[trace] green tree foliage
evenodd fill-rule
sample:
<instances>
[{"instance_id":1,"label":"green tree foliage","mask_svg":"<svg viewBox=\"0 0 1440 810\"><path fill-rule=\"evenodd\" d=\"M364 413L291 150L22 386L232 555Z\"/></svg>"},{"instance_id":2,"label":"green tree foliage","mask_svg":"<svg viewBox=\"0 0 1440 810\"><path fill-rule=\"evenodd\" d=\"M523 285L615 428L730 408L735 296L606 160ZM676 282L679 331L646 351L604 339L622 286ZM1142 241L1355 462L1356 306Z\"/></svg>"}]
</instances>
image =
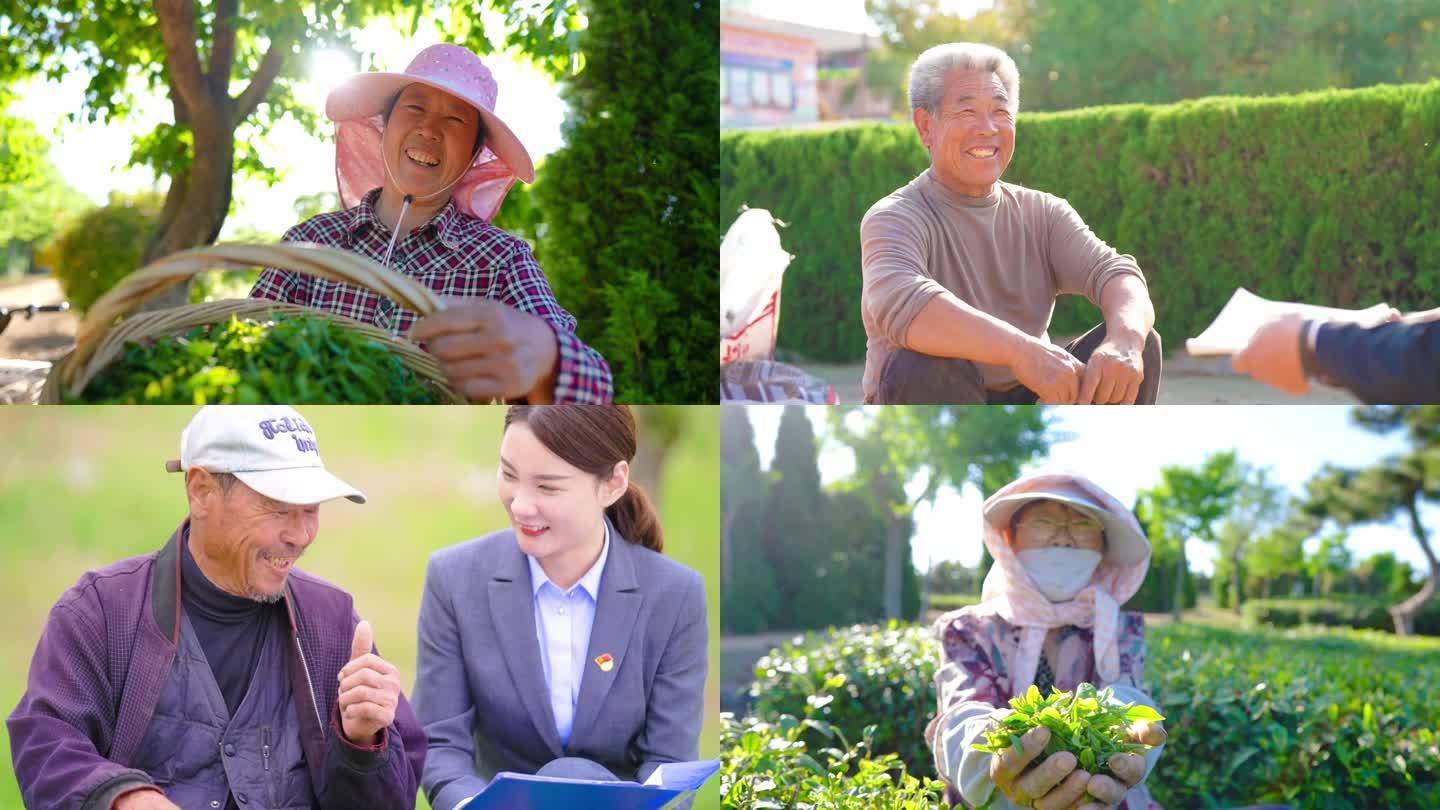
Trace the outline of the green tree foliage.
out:
<instances>
[{"instance_id":1,"label":"green tree foliage","mask_svg":"<svg viewBox=\"0 0 1440 810\"><path fill-rule=\"evenodd\" d=\"M1177 588L1181 594L1180 605L1182 610L1192 608L1197 604L1197 580L1182 558L1182 541L1167 532L1159 511L1164 505L1163 501L1157 503L1155 492L1142 490L1138 495L1133 513L1151 541L1152 553L1148 572L1138 592L1122 606L1129 610L1144 612L1162 612L1175 610Z\"/></svg>"},{"instance_id":2,"label":"green tree foliage","mask_svg":"<svg viewBox=\"0 0 1440 810\"><path fill-rule=\"evenodd\" d=\"M1440 592L1440 560L1433 549L1429 531L1422 522L1420 512L1422 504L1440 502L1440 405L1418 406L1377 406L1356 408L1353 416L1358 426L1379 434L1402 434L1409 445L1408 450L1363 470L1328 466L1307 483L1309 499L1306 509L1314 516L1330 520L1341 526L1397 520L1405 521L1427 561L1429 569L1423 586L1418 592L1390 608L1398 634L1412 633L1415 615Z\"/></svg>"},{"instance_id":3,"label":"green tree foliage","mask_svg":"<svg viewBox=\"0 0 1440 810\"><path fill-rule=\"evenodd\" d=\"M1219 606L1233 608L1238 614L1245 595L1244 585L1250 560L1250 552L1260 540L1271 532L1282 531L1287 513L1287 497L1283 487L1272 481L1269 468L1252 465L1237 459L1236 464L1237 489L1218 533L1218 556L1212 586L1212 592Z\"/></svg>"},{"instance_id":4,"label":"green tree foliage","mask_svg":"<svg viewBox=\"0 0 1440 810\"><path fill-rule=\"evenodd\" d=\"M94 205L67 183L48 154L49 146L30 122L7 115L3 110L4 97L0 94L0 246L33 248L54 236L66 222ZM0 276L8 268L0 262Z\"/></svg>"},{"instance_id":5,"label":"green tree foliage","mask_svg":"<svg viewBox=\"0 0 1440 810\"><path fill-rule=\"evenodd\" d=\"M1197 467L1170 465L1162 467L1160 483L1138 494L1142 505L1138 511L1153 545L1163 543L1174 552L1174 577L1170 583L1176 588L1169 606L1177 622L1186 600L1186 583L1189 573L1185 557L1185 542L1192 538L1218 543L1220 527L1231 506L1231 500L1243 484L1238 460L1234 450L1212 453ZM1152 574L1157 568L1152 560Z\"/></svg>"},{"instance_id":6,"label":"green tree foliage","mask_svg":"<svg viewBox=\"0 0 1440 810\"><path fill-rule=\"evenodd\" d=\"M856 466L854 491L868 501L875 512L888 518L884 539L884 616L889 619L914 616L903 603L903 591L915 577L909 563L910 532L905 528L918 504L931 502L942 489L974 484L987 495L1015 478L1024 464L1047 450L1046 418L1039 407L967 408L960 406L911 406L882 408L830 408L830 434L854 453ZM980 526L974 526L974 542L980 542ZM911 495L906 488L919 484L918 495Z\"/></svg>"},{"instance_id":7,"label":"green tree foliage","mask_svg":"<svg viewBox=\"0 0 1440 810\"><path fill-rule=\"evenodd\" d=\"M1059 113L1022 113L1018 120L1017 147L1005 180L1067 198L1098 236L1136 259L1147 276L1159 331L1168 347L1178 347L1209 323L1239 285L1267 298L1358 308L1382 301L1405 310L1430 308L1440 292L1440 176L1440 80L1424 84L1265 98L1214 98L1165 106L1118 106ZM811 360L854 363L864 357L865 339L859 308L861 283L859 224L868 207L924 171L929 160L910 124L868 124L813 131L726 132L721 135L721 217L727 227L744 204L767 209L790 225L781 238L795 259L787 270L778 341L780 349ZM1079 297L1065 296L1060 299L1050 332L1077 335L1101 321L1100 311Z\"/></svg>"},{"instance_id":8,"label":"green tree foliage","mask_svg":"<svg viewBox=\"0 0 1440 810\"><path fill-rule=\"evenodd\" d=\"M579 318L579 334L606 357L614 375L617 398L629 401L712 402L718 398L714 367L718 278L714 268L720 233L715 215L718 113L718 3L714 0L677 4L663 0L585 0L588 27L582 38L586 67L566 83L563 93L571 108L565 147L546 158L546 175L534 191L548 228L539 248L540 258L564 305Z\"/></svg>"},{"instance_id":9,"label":"green tree foliage","mask_svg":"<svg viewBox=\"0 0 1440 810\"><path fill-rule=\"evenodd\" d=\"M961 17L931 3L912 0L867 0L867 11L881 29L884 46L875 56L883 63L907 64L924 49L942 42L969 40L988 43L1008 51L1021 70L1023 106L1035 110L1059 110L1114 103L1163 103L1211 95L1260 95L1420 81L1440 74L1440 6L1422 0L1360 5L1340 0L1277 0L1260 4L1226 0L1120 3L1057 3L1040 0L1001 0L971 17Z\"/></svg>"},{"instance_id":10,"label":"green tree foliage","mask_svg":"<svg viewBox=\"0 0 1440 810\"><path fill-rule=\"evenodd\" d=\"M746 408L742 406L725 406L720 408L721 470L720 506L721 510L721 581L724 605L741 605L740 601L732 596L732 590L739 580L735 564L738 545L747 543L736 536L735 526L742 510L759 508L759 501L764 492L764 484L753 429L749 421Z\"/></svg>"},{"instance_id":11,"label":"green tree foliage","mask_svg":"<svg viewBox=\"0 0 1440 810\"><path fill-rule=\"evenodd\" d=\"M72 307L83 312L122 278L140 267L145 250L161 207L161 196L154 191L131 195L112 193L106 206L90 210L72 221L47 253L54 257L55 265L52 269Z\"/></svg>"}]
</instances>

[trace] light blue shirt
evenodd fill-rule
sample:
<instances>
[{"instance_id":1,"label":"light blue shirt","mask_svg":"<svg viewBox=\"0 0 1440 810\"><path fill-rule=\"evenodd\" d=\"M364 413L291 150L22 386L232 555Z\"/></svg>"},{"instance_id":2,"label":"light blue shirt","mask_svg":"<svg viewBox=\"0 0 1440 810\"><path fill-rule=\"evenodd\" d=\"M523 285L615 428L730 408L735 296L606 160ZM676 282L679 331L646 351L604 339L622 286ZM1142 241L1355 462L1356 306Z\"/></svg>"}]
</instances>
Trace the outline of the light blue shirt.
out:
<instances>
[{"instance_id":1,"label":"light blue shirt","mask_svg":"<svg viewBox=\"0 0 1440 810\"><path fill-rule=\"evenodd\" d=\"M608 556L610 531L607 524L599 558L569 591L563 591L551 581L535 558L527 556L534 599L536 633L541 653L541 660L557 731L563 745L569 744L582 677L586 666L591 629L594 621L600 580Z\"/></svg>"}]
</instances>

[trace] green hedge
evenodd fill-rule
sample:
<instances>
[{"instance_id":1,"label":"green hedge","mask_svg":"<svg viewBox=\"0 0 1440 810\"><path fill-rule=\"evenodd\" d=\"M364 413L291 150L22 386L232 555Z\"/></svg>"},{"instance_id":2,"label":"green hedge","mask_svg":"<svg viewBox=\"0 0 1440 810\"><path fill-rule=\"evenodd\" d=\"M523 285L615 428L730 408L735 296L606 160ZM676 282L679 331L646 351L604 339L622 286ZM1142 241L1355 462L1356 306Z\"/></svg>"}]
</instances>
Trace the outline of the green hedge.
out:
<instances>
[{"instance_id":1,"label":"green hedge","mask_svg":"<svg viewBox=\"0 0 1440 810\"><path fill-rule=\"evenodd\" d=\"M929 605L930 609L948 611L980 603L980 596L972 594L930 594L929 599Z\"/></svg>"},{"instance_id":2,"label":"green hedge","mask_svg":"<svg viewBox=\"0 0 1440 810\"><path fill-rule=\"evenodd\" d=\"M1149 278L1161 335L1172 350L1206 326L1238 285L1270 298L1357 307L1383 300L1404 310L1434 307L1440 292L1440 80L1431 83L1257 98L1218 97L1167 105L1128 105L1019 116L1016 155L1004 179L1066 198L1101 238L1137 259ZM865 340L860 318L859 222L870 205L923 171L929 162L910 125L867 124L822 130L730 132L721 135L721 228L733 222L741 205L767 209L791 227L781 232L784 246L797 257L787 272L778 346L820 362L854 362L863 359ZM1101 320L1097 310L1078 297L1065 297L1058 308L1051 333L1076 335Z\"/></svg>"},{"instance_id":3,"label":"green hedge","mask_svg":"<svg viewBox=\"0 0 1440 810\"><path fill-rule=\"evenodd\" d=\"M1366 597L1352 598L1333 597L1324 599L1272 599L1247 601L1241 608L1246 620L1250 625L1267 625L1284 628L1307 625L1331 626L1394 632L1394 622L1388 611L1389 603ZM1419 635L1440 636L1440 600L1430 602L1417 616L1414 629Z\"/></svg>"},{"instance_id":4,"label":"green hedge","mask_svg":"<svg viewBox=\"0 0 1440 810\"><path fill-rule=\"evenodd\" d=\"M1209 807L1280 801L1296 808L1440 808L1440 692L1431 687L1440 677L1440 642L1427 638L1401 638L1371 631L1309 630L1240 632L1188 623L1147 629L1147 680L1167 719L1170 740L1148 783L1157 801L1168 807ZM777 651L758 662L752 695L757 718L773 721L782 716L807 717L825 727L802 729L798 738L812 749L827 744L827 728L852 740L867 736L875 754L897 753L913 775L935 776L921 732L936 708L933 677L939 649L925 627L903 626L858 626L832 631Z\"/></svg>"}]
</instances>

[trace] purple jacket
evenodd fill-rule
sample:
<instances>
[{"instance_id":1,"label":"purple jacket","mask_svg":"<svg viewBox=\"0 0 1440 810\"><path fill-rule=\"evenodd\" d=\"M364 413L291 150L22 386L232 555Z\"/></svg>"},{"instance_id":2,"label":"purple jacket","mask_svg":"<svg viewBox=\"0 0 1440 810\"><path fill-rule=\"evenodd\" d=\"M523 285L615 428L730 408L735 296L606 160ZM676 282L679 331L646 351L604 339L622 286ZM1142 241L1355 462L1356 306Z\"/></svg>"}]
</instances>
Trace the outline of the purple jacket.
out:
<instances>
[{"instance_id":1,"label":"purple jacket","mask_svg":"<svg viewBox=\"0 0 1440 810\"><path fill-rule=\"evenodd\" d=\"M159 552L124 560L85 574L55 602L32 659L27 689L7 723L15 772L26 806L51 810L107 810L118 793L149 781L145 773L129 767L159 701L176 653L180 624L180 539L189 533L187 519ZM290 625L288 672L296 700L295 715L313 787L321 808L413 808L425 757L425 735L403 695L394 722L376 746L353 746L338 731L338 673L348 660L357 619L350 594L316 577L293 569L285 593Z\"/></svg>"}]
</instances>

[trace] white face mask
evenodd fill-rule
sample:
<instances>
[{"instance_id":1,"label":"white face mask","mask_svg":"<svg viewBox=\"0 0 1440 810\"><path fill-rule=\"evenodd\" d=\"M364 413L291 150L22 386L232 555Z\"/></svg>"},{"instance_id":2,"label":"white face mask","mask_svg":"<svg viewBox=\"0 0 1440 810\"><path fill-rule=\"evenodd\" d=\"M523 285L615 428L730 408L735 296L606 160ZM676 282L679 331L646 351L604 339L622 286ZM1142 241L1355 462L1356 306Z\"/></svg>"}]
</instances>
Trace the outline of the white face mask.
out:
<instances>
[{"instance_id":1,"label":"white face mask","mask_svg":"<svg viewBox=\"0 0 1440 810\"><path fill-rule=\"evenodd\" d=\"M1047 547L1018 550L1017 556L1027 572L1043 594L1053 602L1069 601L1086 586L1102 558L1102 554L1098 551L1065 547Z\"/></svg>"}]
</instances>

